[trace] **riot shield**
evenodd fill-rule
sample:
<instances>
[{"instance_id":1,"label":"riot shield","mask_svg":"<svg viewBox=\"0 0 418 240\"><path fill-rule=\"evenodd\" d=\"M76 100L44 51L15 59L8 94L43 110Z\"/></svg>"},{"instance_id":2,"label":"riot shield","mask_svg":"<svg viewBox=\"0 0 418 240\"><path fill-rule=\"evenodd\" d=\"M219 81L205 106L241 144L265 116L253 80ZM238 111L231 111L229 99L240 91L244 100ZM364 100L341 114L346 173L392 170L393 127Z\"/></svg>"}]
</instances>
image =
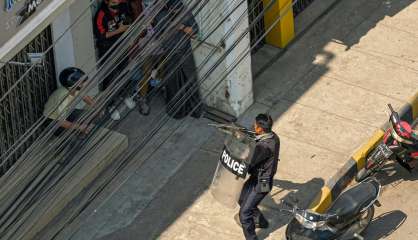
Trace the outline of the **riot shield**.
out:
<instances>
[{"instance_id":1,"label":"riot shield","mask_svg":"<svg viewBox=\"0 0 418 240\"><path fill-rule=\"evenodd\" d=\"M247 175L249 165L254 153L255 145L255 139L249 131L234 125L222 125L221 130L228 133L224 144L224 148L221 154L216 171L214 175L210 190L214 198L223 205L230 208L236 208L238 200Z\"/></svg>"}]
</instances>

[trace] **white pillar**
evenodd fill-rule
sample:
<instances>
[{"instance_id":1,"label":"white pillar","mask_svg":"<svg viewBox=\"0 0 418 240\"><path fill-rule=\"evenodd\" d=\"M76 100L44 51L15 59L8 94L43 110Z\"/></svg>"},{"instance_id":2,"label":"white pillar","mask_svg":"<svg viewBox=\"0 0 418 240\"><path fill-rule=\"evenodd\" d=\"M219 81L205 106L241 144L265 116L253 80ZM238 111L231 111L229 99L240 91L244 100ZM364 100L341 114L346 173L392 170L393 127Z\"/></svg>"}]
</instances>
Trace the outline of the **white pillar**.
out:
<instances>
[{"instance_id":1,"label":"white pillar","mask_svg":"<svg viewBox=\"0 0 418 240\"><path fill-rule=\"evenodd\" d=\"M96 63L96 54L94 42L93 23L93 17L91 11L86 11L84 10L89 7L89 1L75 1L69 8L72 21L73 23L78 18L83 11L86 13L80 18L76 26L71 29L73 40L74 46L75 66L78 67L83 68L83 70L88 71L94 68Z\"/></svg>"},{"instance_id":2,"label":"white pillar","mask_svg":"<svg viewBox=\"0 0 418 240\"><path fill-rule=\"evenodd\" d=\"M64 31L71 25L71 19L70 14L68 9L66 9L53 21L52 26L52 31L54 42L56 41L54 48L55 67L57 79L61 71L67 67L76 65L75 64L74 49L74 45L72 37L72 32L70 31L66 32L63 36Z\"/></svg>"},{"instance_id":3,"label":"white pillar","mask_svg":"<svg viewBox=\"0 0 418 240\"><path fill-rule=\"evenodd\" d=\"M251 56L249 53L240 64L235 69L210 95L205 102L207 104L236 116L242 114L253 102L252 76L251 67ZM239 1L234 0L232 1L211 1L197 17L201 30L200 39L204 38L212 28L215 22L219 21L226 16L231 10L235 8ZM195 50L195 58L198 66L203 61L219 42L237 21L241 14L247 11L247 2L235 11L221 27L200 47ZM209 91L213 88L223 75L226 69L232 66L242 52L247 51L250 45L250 38L248 33L246 36L201 86L202 95L206 96ZM216 53L206 65L198 72L201 78L213 64L224 54L225 50L232 46L234 42L248 27L248 14L246 14L232 35L226 40L223 48L216 48ZM207 17L214 8L216 13L212 13L210 17ZM198 42L194 42L195 47Z\"/></svg>"},{"instance_id":4,"label":"white pillar","mask_svg":"<svg viewBox=\"0 0 418 240\"><path fill-rule=\"evenodd\" d=\"M251 66L251 53L248 53L238 66L235 69L227 78L227 84L230 96L229 99L229 103L234 111L235 115L240 115L253 104L253 86ZM237 59L242 57L242 54L248 52L250 47L250 33L247 33L245 37L238 45L232 53L227 56L226 63L228 68L232 66L237 60ZM230 38L225 42L226 48L232 46L239 36L245 32L249 26L248 14L246 14L244 19L239 25ZM230 16L230 21L227 21L225 25L225 32L227 32L242 14L247 12L248 6L246 1L242 6ZM237 2L229 6L229 10L235 9Z\"/></svg>"}]
</instances>

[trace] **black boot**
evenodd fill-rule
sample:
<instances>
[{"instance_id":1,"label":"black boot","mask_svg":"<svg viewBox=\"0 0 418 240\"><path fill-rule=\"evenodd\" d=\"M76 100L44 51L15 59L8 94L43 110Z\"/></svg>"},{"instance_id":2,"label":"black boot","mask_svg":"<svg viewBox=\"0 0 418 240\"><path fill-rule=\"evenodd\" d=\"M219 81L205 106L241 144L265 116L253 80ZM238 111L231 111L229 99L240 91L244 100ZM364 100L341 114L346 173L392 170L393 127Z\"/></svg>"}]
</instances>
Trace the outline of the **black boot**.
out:
<instances>
[{"instance_id":1,"label":"black boot","mask_svg":"<svg viewBox=\"0 0 418 240\"><path fill-rule=\"evenodd\" d=\"M264 229L269 227L269 223L265 217L261 214L259 216L255 216L254 218L255 226L256 228L260 228ZM238 226L242 227L239 217L239 213L238 213L234 215L234 219Z\"/></svg>"},{"instance_id":2,"label":"black boot","mask_svg":"<svg viewBox=\"0 0 418 240\"><path fill-rule=\"evenodd\" d=\"M269 223L267 219L265 218L263 214L260 213L259 216L254 217L255 224L256 228L260 228L264 229L269 227Z\"/></svg>"}]
</instances>

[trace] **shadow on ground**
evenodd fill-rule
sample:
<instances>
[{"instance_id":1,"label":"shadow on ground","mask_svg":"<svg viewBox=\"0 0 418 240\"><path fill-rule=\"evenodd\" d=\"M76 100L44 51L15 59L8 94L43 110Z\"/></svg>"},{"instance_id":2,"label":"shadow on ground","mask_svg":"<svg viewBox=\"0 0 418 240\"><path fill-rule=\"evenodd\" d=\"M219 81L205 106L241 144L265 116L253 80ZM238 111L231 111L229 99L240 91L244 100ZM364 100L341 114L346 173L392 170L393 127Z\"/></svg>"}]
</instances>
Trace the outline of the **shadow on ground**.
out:
<instances>
[{"instance_id":1,"label":"shadow on ground","mask_svg":"<svg viewBox=\"0 0 418 240\"><path fill-rule=\"evenodd\" d=\"M155 239L159 236L186 210L192 205L195 201L209 186L212 179L212 175L216 168L218 160L218 154L202 151L198 153L206 155L201 157L198 156L192 157L160 191L158 195L147 207L129 226L102 238L103 239L116 239L120 240L125 239Z\"/></svg>"},{"instance_id":2,"label":"shadow on ground","mask_svg":"<svg viewBox=\"0 0 418 240\"><path fill-rule=\"evenodd\" d=\"M407 218L407 216L404 212L396 210L382 214L374 219L366 230L364 234L365 239L372 240L384 239L400 228Z\"/></svg>"},{"instance_id":3,"label":"shadow on ground","mask_svg":"<svg viewBox=\"0 0 418 240\"><path fill-rule=\"evenodd\" d=\"M385 167L377 174L376 175L377 178L383 186L390 185L394 186L399 184L404 181L417 181L418 179L418 169L414 169L410 172L405 169L396 162L392 161L385 165Z\"/></svg>"},{"instance_id":4,"label":"shadow on ground","mask_svg":"<svg viewBox=\"0 0 418 240\"><path fill-rule=\"evenodd\" d=\"M281 202L282 200L288 202L296 204L302 208L307 208L312 200L314 199L317 193L324 185L324 180L320 178L314 178L309 181L304 183L295 183L290 181L282 180L274 180L274 185L275 187L271 194L266 197L261 205L263 208L262 212L269 221L270 225L268 229L263 229L258 232L259 239L265 239L267 238L278 229L286 225L291 220L291 216L288 213L280 211L282 207ZM284 192L286 192L286 194L280 198L279 203L272 198L279 195Z\"/></svg>"}]
</instances>

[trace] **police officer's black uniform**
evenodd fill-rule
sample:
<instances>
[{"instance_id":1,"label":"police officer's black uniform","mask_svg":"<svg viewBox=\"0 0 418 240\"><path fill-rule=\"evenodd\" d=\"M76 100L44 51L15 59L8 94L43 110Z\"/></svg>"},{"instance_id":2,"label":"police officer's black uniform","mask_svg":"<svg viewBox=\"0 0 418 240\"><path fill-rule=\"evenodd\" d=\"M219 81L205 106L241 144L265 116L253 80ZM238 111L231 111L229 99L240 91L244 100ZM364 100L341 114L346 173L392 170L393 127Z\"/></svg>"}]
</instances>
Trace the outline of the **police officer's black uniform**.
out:
<instances>
[{"instance_id":1,"label":"police officer's black uniform","mask_svg":"<svg viewBox=\"0 0 418 240\"><path fill-rule=\"evenodd\" d=\"M257 206L267 194L272 190L273 178L277 170L279 158L280 141L278 136L273 132L272 132L261 135L257 136L257 141L253 158L249 169L250 177L244 185L240 197L239 202L240 206L239 217L244 233L246 240L253 240L257 239L255 231L255 220L260 219L261 213Z\"/></svg>"}]
</instances>

